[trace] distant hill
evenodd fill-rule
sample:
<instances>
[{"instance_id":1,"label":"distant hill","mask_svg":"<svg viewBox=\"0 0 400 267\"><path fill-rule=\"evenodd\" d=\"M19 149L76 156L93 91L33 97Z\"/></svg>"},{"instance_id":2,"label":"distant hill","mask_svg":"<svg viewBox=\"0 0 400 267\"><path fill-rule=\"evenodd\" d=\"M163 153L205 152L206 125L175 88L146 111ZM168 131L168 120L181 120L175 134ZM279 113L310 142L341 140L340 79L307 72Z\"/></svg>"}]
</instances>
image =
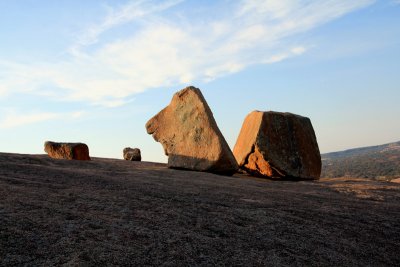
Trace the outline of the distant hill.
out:
<instances>
[{"instance_id":1,"label":"distant hill","mask_svg":"<svg viewBox=\"0 0 400 267\"><path fill-rule=\"evenodd\" d=\"M358 148L337 152L322 154L322 172L321 177L353 177L370 178L382 180L389 180L400 177L400 141L382 145Z\"/></svg>"}]
</instances>

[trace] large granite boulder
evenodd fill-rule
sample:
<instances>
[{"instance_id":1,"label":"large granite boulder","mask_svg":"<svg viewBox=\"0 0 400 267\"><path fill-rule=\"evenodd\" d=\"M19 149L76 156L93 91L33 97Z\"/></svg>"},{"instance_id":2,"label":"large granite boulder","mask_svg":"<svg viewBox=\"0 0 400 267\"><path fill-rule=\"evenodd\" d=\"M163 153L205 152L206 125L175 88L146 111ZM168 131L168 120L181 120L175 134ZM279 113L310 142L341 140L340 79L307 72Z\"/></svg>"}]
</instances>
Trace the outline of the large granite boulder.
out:
<instances>
[{"instance_id":1,"label":"large granite boulder","mask_svg":"<svg viewBox=\"0 0 400 267\"><path fill-rule=\"evenodd\" d=\"M146 125L147 132L153 135L154 139L161 143L168 158L168 166L171 168L179 168L199 171L203 171L230 175L236 172L238 167L235 159L226 141L220 131L216 123L212 113L200 90L194 87L187 87L174 95L169 105L148 121Z\"/></svg>"},{"instance_id":2,"label":"large granite boulder","mask_svg":"<svg viewBox=\"0 0 400 267\"><path fill-rule=\"evenodd\" d=\"M56 142L46 141L44 145L44 149L47 154L52 158L58 159L79 160L91 160L89 154L89 149L87 145L83 143L62 143Z\"/></svg>"},{"instance_id":3,"label":"large granite boulder","mask_svg":"<svg viewBox=\"0 0 400 267\"><path fill-rule=\"evenodd\" d=\"M133 148L127 147L123 149L123 156L125 160L132 161L141 161L141 153L140 149L136 148Z\"/></svg>"},{"instance_id":4,"label":"large granite boulder","mask_svg":"<svg viewBox=\"0 0 400 267\"><path fill-rule=\"evenodd\" d=\"M252 111L245 119L240 133L233 151L240 168L253 175L274 178L286 178L317 179L320 177L321 169L321 158L315 134L310 119L305 117L289 113Z\"/></svg>"}]
</instances>

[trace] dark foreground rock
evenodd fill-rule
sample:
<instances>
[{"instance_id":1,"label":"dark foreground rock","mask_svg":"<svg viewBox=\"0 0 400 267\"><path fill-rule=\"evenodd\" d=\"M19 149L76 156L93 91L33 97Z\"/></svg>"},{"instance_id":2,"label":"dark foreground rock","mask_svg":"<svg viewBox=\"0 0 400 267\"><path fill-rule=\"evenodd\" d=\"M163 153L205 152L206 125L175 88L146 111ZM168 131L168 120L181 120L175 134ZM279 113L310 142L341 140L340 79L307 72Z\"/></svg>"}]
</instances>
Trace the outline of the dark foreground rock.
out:
<instances>
[{"instance_id":1,"label":"dark foreground rock","mask_svg":"<svg viewBox=\"0 0 400 267\"><path fill-rule=\"evenodd\" d=\"M153 135L154 139L162 144L166 155L168 156L168 166L172 168L178 168L232 175L238 168L236 161L228 145L220 131L216 123L212 113L207 103L199 89L194 87L188 87L174 94L170 104L147 122L146 127L148 133Z\"/></svg>"},{"instance_id":2,"label":"dark foreground rock","mask_svg":"<svg viewBox=\"0 0 400 267\"><path fill-rule=\"evenodd\" d=\"M321 169L321 158L315 134L311 122L308 118L290 113L253 111L246 117L244 122L233 152L238 163L239 167L256 176L263 176L271 178L317 179L320 177Z\"/></svg>"},{"instance_id":3,"label":"dark foreground rock","mask_svg":"<svg viewBox=\"0 0 400 267\"><path fill-rule=\"evenodd\" d=\"M398 266L400 245L400 185L359 179L321 179L317 181L275 181L236 175L229 177L200 172L192 172L169 169L163 164L94 158L90 161L62 161L43 156L0 154L0 266L108 266L112 265L127 266L368 266Z\"/></svg>"},{"instance_id":4,"label":"dark foreground rock","mask_svg":"<svg viewBox=\"0 0 400 267\"><path fill-rule=\"evenodd\" d=\"M141 153L140 149L136 148L132 148L128 147L123 149L123 157L125 160L132 161L141 161Z\"/></svg>"},{"instance_id":5,"label":"dark foreground rock","mask_svg":"<svg viewBox=\"0 0 400 267\"><path fill-rule=\"evenodd\" d=\"M77 160L90 160L89 151L89 149L87 145L83 143L65 143L46 141L44 145L44 151L52 158L58 159Z\"/></svg>"}]
</instances>

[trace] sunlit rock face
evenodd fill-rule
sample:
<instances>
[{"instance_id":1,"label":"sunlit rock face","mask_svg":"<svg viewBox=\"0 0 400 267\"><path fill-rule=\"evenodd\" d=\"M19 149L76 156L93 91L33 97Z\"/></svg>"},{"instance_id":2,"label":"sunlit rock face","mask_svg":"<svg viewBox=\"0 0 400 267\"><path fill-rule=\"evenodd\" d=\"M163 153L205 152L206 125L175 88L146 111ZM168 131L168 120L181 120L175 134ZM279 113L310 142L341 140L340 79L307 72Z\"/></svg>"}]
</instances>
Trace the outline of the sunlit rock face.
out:
<instances>
[{"instance_id":1,"label":"sunlit rock face","mask_svg":"<svg viewBox=\"0 0 400 267\"><path fill-rule=\"evenodd\" d=\"M194 87L187 87L174 95L169 105L148 121L146 125L147 132L152 135L155 140L161 143L168 158L168 166L172 168L179 168L199 171L203 171L229 175L235 173L238 167L235 159L226 141L220 131L216 123L212 113L200 90Z\"/></svg>"},{"instance_id":2,"label":"sunlit rock face","mask_svg":"<svg viewBox=\"0 0 400 267\"><path fill-rule=\"evenodd\" d=\"M46 141L44 145L44 149L47 154L52 158L58 159L77 160L91 160L89 154L89 149L87 145L83 143L65 143Z\"/></svg>"},{"instance_id":3,"label":"sunlit rock face","mask_svg":"<svg viewBox=\"0 0 400 267\"><path fill-rule=\"evenodd\" d=\"M255 176L261 176L270 178L319 179L321 171L321 158L315 134L311 122L309 118L290 113L252 111L245 119L240 133L233 151L235 157L240 168Z\"/></svg>"}]
</instances>

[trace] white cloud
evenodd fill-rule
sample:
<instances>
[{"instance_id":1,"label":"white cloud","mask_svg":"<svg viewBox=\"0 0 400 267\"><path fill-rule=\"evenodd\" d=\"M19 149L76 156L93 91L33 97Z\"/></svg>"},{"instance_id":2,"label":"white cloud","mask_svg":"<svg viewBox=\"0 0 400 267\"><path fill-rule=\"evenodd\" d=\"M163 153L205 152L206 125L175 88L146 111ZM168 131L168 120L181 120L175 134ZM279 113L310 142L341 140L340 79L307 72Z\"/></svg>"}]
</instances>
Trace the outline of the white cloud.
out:
<instances>
[{"instance_id":1,"label":"white cloud","mask_svg":"<svg viewBox=\"0 0 400 267\"><path fill-rule=\"evenodd\" d=\"M60 115L53 113L36 113L34 114L10 114L3 119L0 123L0 128L6 129L13 128L30 124L56 119Z\"/></svg>"},{"instance_id":2,"label":"white cloud","mask_svg":"<svg viewBox=\"0 0 400 267\"><path fill-rule=\"evenodd\" d=\"M80 118L85 115L85 112L83 111L75 111L77 112L73 112L69 115L71 115L71 117L75 119Z\"/></svg>"},{"instance_id":3,"label":"white cloud","mask_svg":"<svg viewBox=\"0 0 400 267\"><path fill-rule=\"evenodd\" d=\"M171 0L159 2L155 1L143 0L137 0L129 3L123 6L116 10L110 8L110 14L106 17L103 20L100 24L95 24L87 28L80 36L76 43L71 46L69 50L72 54L77 55L81 55L80 48L91 45L97 43L100 35L104 32L111 29L116 26L120 26L136 19L142 18L147 15L158 12L162 11L178 4L184 0Z\"/></svg>"},{"instance_id":4,"label":"white cloud","mask_svg":"<svg viewBox=\"0 0 400 267\"><path fill-rule=\"evenodd\" d=\"M79 111L68 113L41 112L36 112L25 114L18 113L13 110L7 112L0 121L0 129L8 129L25 126L33 124L52 120L61 119L65 120L70 119L74 120L82 117L86 113L83 111Z\"/></svg>"},{"instance_id":5,"label":"white cloud","mask_svg":"<svg viewBox=\"0 0 400 267\"><path fill-rule=\"evenodd\" d=\"M0 85L0 97L6 95L8 90L8 88L4 85Z\"/></svg>"},{"instance_id":6,"label":"white cloud","mask_svg":"<svg viewBox=\"0 0 400 267\"><path fill-rule=\"evenodd\" d=\"M224 6L226 12L221 12L221 16L214 18L202 13L201 18L191 17L190 12L181 14L170 13L167 17L163 12L180 3L180 0L163 2L142 0L133 2L114 10L96 26L91 26L84 30L78 41L70 47L71 57L63 62L22 65L0 62L0 74L2 69L6 70L0 92L0 96L8 91L25 91L71 101L87 101L92 104L113 107L125 104L128 97L152 88L183 84L189 84L199 80L209 81L225 75L238 72L251 65L275 63L305 53L308 48L296 42L292 43L290 38L337 18L354 10L371 4L373 0L344 1L340 0L318 1L276 0L272 1L254 0L227 2ZM134 30L127 36L120 36L116 40L106 35L113 30L128 23ZM136 23L139 18L141 23Z\"/></svg>"},{"instance_id":7,"label":"white cloud","mask_svg":"<svg viewBox=\"0 0 400 267\"><path fill-rule=\"evenodd\" d=\"M295 47L291 49L291 52L296 55L300 55L304 53L306 50L306 48L299 46L300 47Z\"/></svg>"}]
</instances>

